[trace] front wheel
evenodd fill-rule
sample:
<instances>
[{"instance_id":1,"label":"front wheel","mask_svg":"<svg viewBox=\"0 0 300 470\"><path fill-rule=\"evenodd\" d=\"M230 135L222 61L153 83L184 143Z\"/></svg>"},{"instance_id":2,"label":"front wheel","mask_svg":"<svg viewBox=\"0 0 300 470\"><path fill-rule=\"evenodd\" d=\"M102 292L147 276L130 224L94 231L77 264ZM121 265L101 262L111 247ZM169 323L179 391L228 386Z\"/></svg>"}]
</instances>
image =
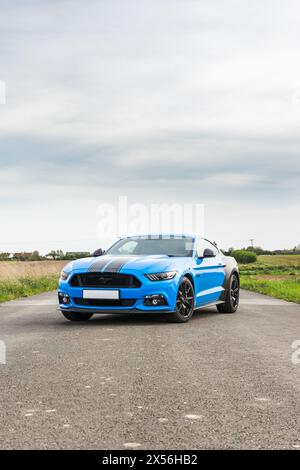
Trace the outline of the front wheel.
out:
<instances>
[{"instance_id":1,"label":"front wheel","mask_svg":"<svg viewBox=\"0 0 300 470\"><path fill-rule=\"evenodd\" d=\"M88 313L80 312L76 313L72 312L67 312L63 311L61 312L66 319L70 321L86 321L90 319L93 315L92 313Z\"/></svg>"},{"instance_id":2,"label":"front wheel","mask_svg":"<svg viewBox=\"0 0 300 470\"><path fill-rule=\"evenodd\" d=\"M238 276L236 274L232 274L231 278L230 276L229 286L226 297L225 302L222 304L217 305L217 310L221 313L232 313L236 312L237 309L239 304L239 287L240 289Z\"/></svg>"},{"instance_id":3,"label":"front wheel","mask_svg":"<svg viewBox=\"0 0 300 470\"><path fill-rule=\"evenodd\" d=\"M172 316L172 321L179 323L188 322L192 316L194 312L194 289L192 284L190 280L186 277L184 277L179 285L176 302L176 310Z\"/></svg>"}]
</instances>

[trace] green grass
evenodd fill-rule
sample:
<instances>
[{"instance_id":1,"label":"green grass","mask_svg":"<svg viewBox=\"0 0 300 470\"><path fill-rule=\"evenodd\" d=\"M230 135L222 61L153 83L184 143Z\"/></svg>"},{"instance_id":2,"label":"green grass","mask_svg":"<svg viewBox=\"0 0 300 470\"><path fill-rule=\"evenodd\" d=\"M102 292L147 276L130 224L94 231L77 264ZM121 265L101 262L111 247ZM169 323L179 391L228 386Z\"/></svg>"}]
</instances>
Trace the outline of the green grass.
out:
<instances>
[{"instance_id":1,"label":"green grass","mask_svg":"<svg viewBox=\"0 0 300 470\"><path fill-rule=\"evenodd\" d=\"M245 275L241 274L241 288L248 290L257 292L277 298L293 302L300 303L300 279L284 279L272 278L272 276L268 276L268 280L257 275Z\"/></svg>"},{"instance_id":2,"label":"green grass","mask_svg":"<svg viewBox=\"0 0 300 470\"><path fill-rule=\"evenodd\" d=\"M33 278L31 277L24 277L19 279L15 281L5 280L0 280L0 302L3 302L19 298L37 294L48 291L55 290L57 287L59 276L53 274L45 276Z\"/></svg>"},{"instance_id":3,"label":"green grass","mask_svg":"<svg viewBox=\"0 0 300 470\"><path fill-rule=\"evenodd\" d=\"M239 265L241 273L246 275L263 274L275 274L273 275L289 274L291 275L300 274L300 255L272 255L274 256L260 255L256 263L246 264L241 264Z\"/></svg>"},{"instance_id":4,"label":"green grass","mask_svg":"<svg viewBox=\"0 0 300 470\"><path fill-rule=\"evenodd\" d=\"M240 265L241 283L242 288L285 300L300 303L300 255L260 255L256 263L245 265Z\"/></svg>"},{"instance_id":5,"label":"green grass","mask_svg":"<svg viewBox=\"0 0 300 470\"><path fill-rule=\"evenodd\" d=\"M300 254L296 254L294 255L262 255L258 256L258 259L257 263L272 266L286 266L284 267L292 266L300 268Z\"/></svg>"},{"instance_id":6,"label":"green grass","mask_svg":"<svg viewBox=\"0 0 300 470\"><path fill-rule=\"evenodd\" d=\"M276 275L283 275L281 274L290 275L295 275L300 274L300 267L290 266L286 266L274 265L274 266L259 264L250 264L248 265L239 265L240 272L245 275L265 274Z\"/></svg>"}]
</instances>

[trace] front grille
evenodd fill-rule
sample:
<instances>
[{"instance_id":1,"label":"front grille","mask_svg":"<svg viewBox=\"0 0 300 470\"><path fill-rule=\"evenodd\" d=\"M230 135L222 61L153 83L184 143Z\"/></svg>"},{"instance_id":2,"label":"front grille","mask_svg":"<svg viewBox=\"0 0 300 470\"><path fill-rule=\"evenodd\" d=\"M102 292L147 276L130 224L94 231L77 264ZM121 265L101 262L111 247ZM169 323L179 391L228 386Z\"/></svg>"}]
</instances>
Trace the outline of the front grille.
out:
<instances>
[{"instance_id":1,"label":"front grille","mask_svg":"<svg viewBox=\"0 0 300 470\"><path fill-rule=\"evenodd\" d=\"M88 306L109 307L129 307L134 305L136 301L136 299L93 299L73 298L74 302L79 305Z\"/></svg>"},{"instance_id":2,"label":"front grille","mask_svg":"<svg viewBox=\"0 0 300 470\"><path fill-rule=\"evenodd\" d=\"M74 274L70 280L70 285L73 287L81 287L112 288L137 288L141 286L141 283L135 276L126 274L115 273L105 272L101 273L93 272L88 272L86 273L78 274Z\"/></svg>"}]
</instances>

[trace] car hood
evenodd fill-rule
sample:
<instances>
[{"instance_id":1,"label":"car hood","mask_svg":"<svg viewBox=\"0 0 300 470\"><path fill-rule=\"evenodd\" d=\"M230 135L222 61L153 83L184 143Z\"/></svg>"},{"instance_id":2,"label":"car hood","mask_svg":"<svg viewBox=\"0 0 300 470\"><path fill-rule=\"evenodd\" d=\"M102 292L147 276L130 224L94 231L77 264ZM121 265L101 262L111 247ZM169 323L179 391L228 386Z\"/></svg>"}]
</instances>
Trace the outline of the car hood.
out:
<instances>
[{"instance_id":1,"label":"car hood","mask_svg":"<svg viewBox=\"0 0 300 470\"><path fill-rule=\"evenodd\" d=\"M162 272L167 271L176 270L180 267L186 265L186 264L190 258L180 257L169 257L165 255L128 256L122 256L104 255L99 257L85 258L74 261L69 264L63 269L68 272L78 270L100 272L124 272L133 270L140 271L144 273Z\"/></svg>"}]
</instances>

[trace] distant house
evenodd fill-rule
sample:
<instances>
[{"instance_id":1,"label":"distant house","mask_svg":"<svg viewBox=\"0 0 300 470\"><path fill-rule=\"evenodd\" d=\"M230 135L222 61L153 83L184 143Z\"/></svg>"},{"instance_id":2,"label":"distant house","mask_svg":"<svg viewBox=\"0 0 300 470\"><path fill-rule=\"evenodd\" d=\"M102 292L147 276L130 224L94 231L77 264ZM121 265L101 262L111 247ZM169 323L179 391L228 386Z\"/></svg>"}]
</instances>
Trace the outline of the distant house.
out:
<instances>
[{"instance_id":1,"label":"distant house","mask_svg":"<svg viewBox=\"0 0 300 470\"><path fill-rule=\"evenodd\" d=\"M38 251L36 250L32 252L26 252L14 253L12 257L13 260L24 261L37 261L41 259L41 257Z\"/></svg>"},{"instance_id":2,"label":"distant house","mask_svg":"<svg viewBox=\"0 0 300 470\"><path fill-rule=\"evenodd\" d=\"M13 255L13 259L16 260L26 261L32 259L33 255L33 253L31 252L22 252L18 253L14 253Z\"/></svg>"}]
</instances>

